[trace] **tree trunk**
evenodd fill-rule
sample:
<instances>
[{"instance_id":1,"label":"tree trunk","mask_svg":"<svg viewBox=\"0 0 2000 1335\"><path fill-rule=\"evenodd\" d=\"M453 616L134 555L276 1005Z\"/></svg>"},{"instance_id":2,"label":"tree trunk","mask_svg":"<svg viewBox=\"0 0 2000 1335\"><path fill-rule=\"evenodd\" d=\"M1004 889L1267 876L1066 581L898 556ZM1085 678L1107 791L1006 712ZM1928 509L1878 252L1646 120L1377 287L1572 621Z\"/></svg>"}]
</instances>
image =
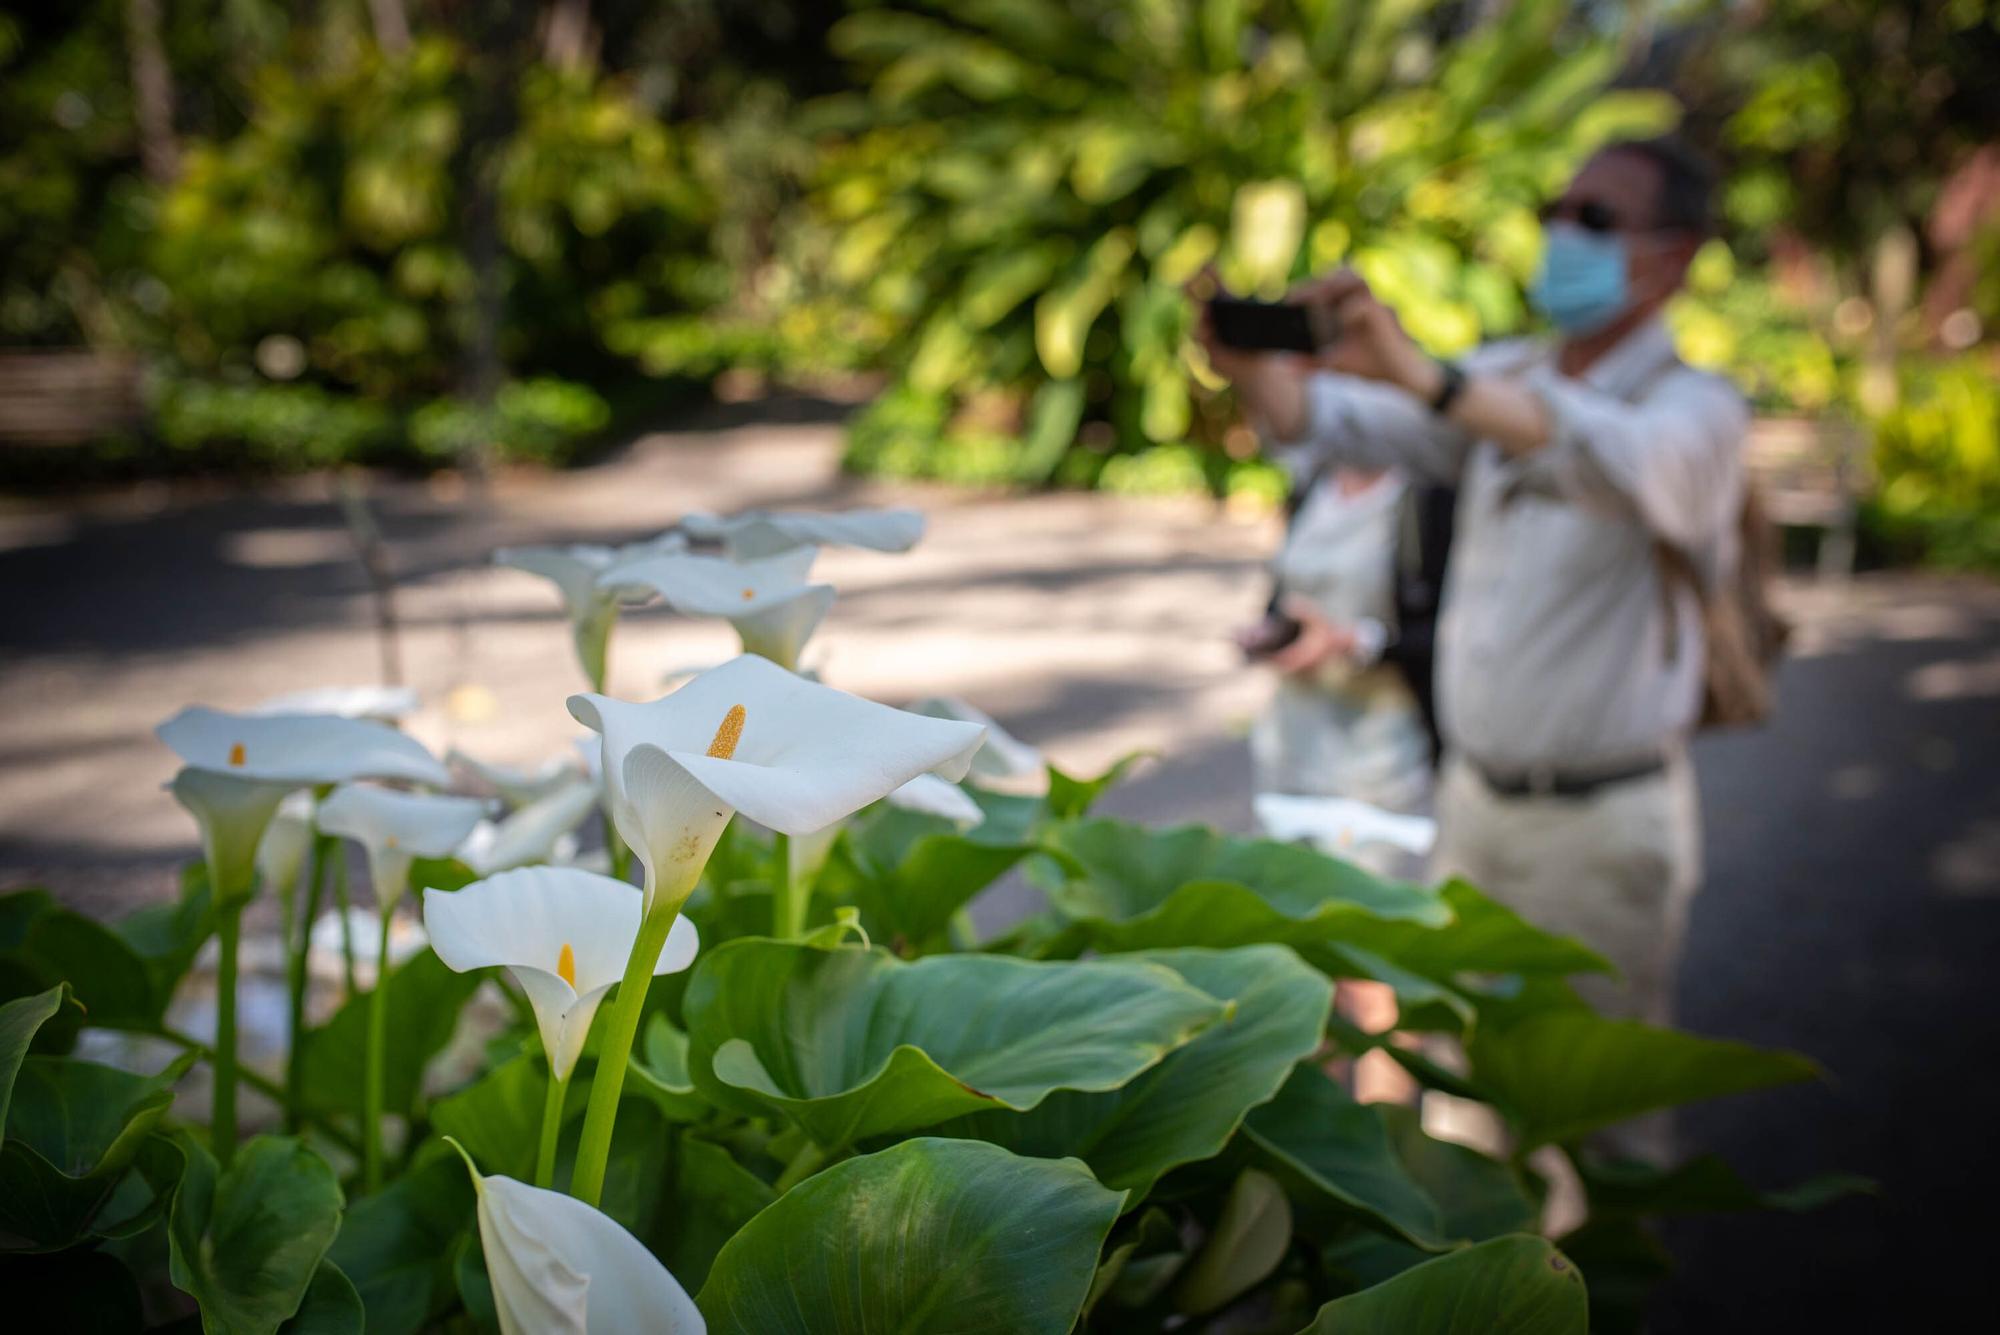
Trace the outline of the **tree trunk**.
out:
<instances>
[{"instance_id":1,"label":"tree trunk","mask_svg":"<svg viewBox=\"0 0 2000 1335\"><path fill-rule=\"evenodd\" d=\"M134 118L138 134L140 154L145 173L155 184L168 185L178 176L178 146L173 122L174 104L173 78L163 44L159 0L126 0L127 39L133 89Z\"/></svg>"},{"instance_id":2,"label":"tree trunk","mask_svg":"<svg viewBox=\"0 0 2000 1335\"><path fill-rule=\"evenodd\" d=\"M411 40L410 30L403 0L369 0L369 9L377 45L384 52L392 56L401 55L408 50Z\"/></svg>"}]
</instances>

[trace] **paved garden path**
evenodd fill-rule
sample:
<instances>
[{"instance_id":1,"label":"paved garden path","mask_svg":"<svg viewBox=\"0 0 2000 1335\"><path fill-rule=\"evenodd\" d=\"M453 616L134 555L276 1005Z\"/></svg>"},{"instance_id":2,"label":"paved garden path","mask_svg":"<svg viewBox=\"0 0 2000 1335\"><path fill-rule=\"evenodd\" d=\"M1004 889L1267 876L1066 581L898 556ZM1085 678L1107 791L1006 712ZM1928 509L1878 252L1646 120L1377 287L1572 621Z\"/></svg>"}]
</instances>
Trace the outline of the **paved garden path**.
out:
<instances>
[{"instance_id":1,"label":"paved garden path","mask_svg":"<svg viewBox=\"0 0 2000 1335\"><path fill-rule=\"evenodd\" d=\"M1689 1134L1771 1185L1833 1166L1877 1176L1885 1191L1809 1217L1698 1221L1673 1231L1687 1270L1660 1313L1660 1331L1923 1330L1923 1313L1991 1292L1992 1128L2000 1118L2000 1017L1993 982L2000 953L2000 589L1937 578L1893 575L1793 593L1803 628L1771 729L1702 741L1698 753L1709 826L1709 888L1698 903L1681 999L1691 1028L1802 1048L1829 1068L1827 1085L1729 1102L1691 1115ZM1110 808L1149 819L1248 823L1244 729L1264 686L1241 669L1224 636L1263 596L1255 561L1273 537L1267 520L1231 517L1208 505L1071 496L1012 498L862 485L837 475L838 430L810 405L766 405L754 414L716 412L698 429L643 438L606 463L563 476L507 475L482 499L446 483L378 483L372 495L395 565L405 677L427 700L414 732L498 761L530 761L565 747L576 732L560 703L579 684L550 586L485 562L496 544L638 538L686 509L913 502L931 512L931 536L908 557L829 552L819 568L843 593L816 644L829 681L886 700L949 691L980 703L1067 766L1088 770L1138 746L1161 753L1154 769L1112 795ZM328 486L312 480L258 491L154 486L64 505L8 503L0 523L0 889L37 881L98 910L166 892L174 862L192 854L189 826L159 790L173 766L149 728L187 701L242 708L285 690L375 680L380 664L370 594ZM627 618L614 641L614 691L645 697L665 669L724 657L729 633L645 611Z\"/></svg>"}]
</instances>

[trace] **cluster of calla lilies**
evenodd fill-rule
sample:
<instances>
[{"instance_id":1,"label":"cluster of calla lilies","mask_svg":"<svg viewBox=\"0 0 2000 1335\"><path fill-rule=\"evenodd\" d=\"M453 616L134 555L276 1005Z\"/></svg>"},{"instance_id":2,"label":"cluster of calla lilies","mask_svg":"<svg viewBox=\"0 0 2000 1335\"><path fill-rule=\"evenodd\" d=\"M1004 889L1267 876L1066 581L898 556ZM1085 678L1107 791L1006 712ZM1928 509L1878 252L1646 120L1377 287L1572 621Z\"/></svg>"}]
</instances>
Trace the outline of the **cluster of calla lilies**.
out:
<instances>
[{"instance_id":1,"label":"cluster of calla lilies","mask_svg":"<svg viewBox=\"0 0 2000 1335\"><path fill-rule=\"evenodd\" d=\"M483 877L456 890L424 889L422 915L432 950L452 970L506 968L533 1009L549 1075L533 1184L478 1174L478 1221L503 1330L572 1331L589 1331L703 1330L694 1303L646 1248L598 1209L625 1072L651 977L689 968L699 948L696 928L680 914L731 817L739 812L774 833L780 872L771 931L796 938L806 925L806 872L846 817L884 798L970 824L981 811L956 783L976 762L989 773L1040 772L1039 758L968 707L938 700L899 710L828 687L799 670L801 650L832 604L833 588L810 578L817 551L828 544L903 552L922 536L923 516L910 510L688 516L664 535L624 547L508 548L495 562L549 578L562 592L578 660L593 690L568 697L568 712L591 733L582 768L565 758L535 771L504 770L452 752L450 759L514 809L495 823L486 798L452 794L453 769L392 723L416 704L396 690L298 694L246 713L187 708L157 729L184 764L170 790L199 823L219 944L212 1143L226 1165L236 1138L236 988L241 916L261 883L278 893L290 959L292 1064L285 1087L295 1119L308 954L324 867L333 867L350 989L356 980L341 838L362 846L372 885L378 924L359 1121L364 1189L380 1186L391 919L421 859L456 857ZM621 610L656 598L683 615L727 618L746 651L647 703L605 695L609 640ZM615 986L566 1196L551 1189L566 1091L599 1008ZM601 808L610 875L575 860L575 828Z\"/></svg>"}]
</instances>

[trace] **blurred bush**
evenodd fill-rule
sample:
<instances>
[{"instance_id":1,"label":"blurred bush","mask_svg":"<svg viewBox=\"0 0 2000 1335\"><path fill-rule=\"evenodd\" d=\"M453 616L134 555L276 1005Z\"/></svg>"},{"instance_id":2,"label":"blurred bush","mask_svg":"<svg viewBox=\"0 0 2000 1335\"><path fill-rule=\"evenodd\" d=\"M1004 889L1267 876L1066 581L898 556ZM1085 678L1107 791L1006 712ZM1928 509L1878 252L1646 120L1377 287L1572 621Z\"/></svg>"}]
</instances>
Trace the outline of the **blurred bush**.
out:
<instances>
[{"instance_id":1,"label":"blurred bush","mask_svg":"<svg viewBox=\"0 0 2000 1335\"><path fill-rule=\"evenodd\" d=\"M1218 442L1229 420L1190 355L1184 283L1211 263L1233 289L1274 297L1307 272L1348 261L1409 313L1413 333L1438 351L1455 351L1521 323L1520 288L1538 256L1534 210L1589 148L1609 137L1665 129L1674 112L1661 94L1604 91L1621 60L1615 44L1573 25L1561 0L1527 0L1476 24L1457 6L1259 0L1186 6L1139 0L961 0L864 9L833 28L833 49L852 63L864 91L814 108L826 162L812 206L834 235L831 278L891 329L884 352L897 384L854 424L851 464L901 474L1037 482L1087 477L1124 490L1150 490L1227 478L1227 464L1198 466L1182 444ZM1096 422L1110 426L1094 449L1142 458L1140 463L1075 462Z\"/></svg>"}]
</instances>

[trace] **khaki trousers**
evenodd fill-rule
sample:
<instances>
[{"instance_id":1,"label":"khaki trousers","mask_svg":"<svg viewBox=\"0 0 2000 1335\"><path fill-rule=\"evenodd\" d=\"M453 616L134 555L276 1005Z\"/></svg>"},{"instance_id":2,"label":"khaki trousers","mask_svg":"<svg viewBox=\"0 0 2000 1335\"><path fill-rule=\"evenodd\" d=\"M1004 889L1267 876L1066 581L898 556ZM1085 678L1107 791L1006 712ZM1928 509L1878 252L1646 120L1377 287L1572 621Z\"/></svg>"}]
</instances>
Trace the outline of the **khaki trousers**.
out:
<instances>
[{"instance_id":1,"label":"khaki trousers","mask_svg":"<svg viewBox=\"0 0 2000 1335\"><path fill-rule=\"evenodd\" d=\"M1678 753L1661 774L1608 786L1585 798L1498 796L1464 760L1448 760L1438 793L1439 840L1433 868L1440 877L1459 876L1544 929L1576 938L1608 959L1620 976L1582 975L1573 980L1583 996L1607 1015L1671 1024L1677 969L1690 906L1700 879L1702 851L1698 804L1692 768Z\"/></svg>"},{"instance_id":2,"label":"khaki trousers","mask_svg":"<svg viewBox=\"0 0 2000 1335\"><path fill-rule=\"evenodd\" d=\"M1574 937L1609 960L1619 976L1579 975L1571 980L1584 998L1608 1016L1671 1024L1677 971L1689 910L1700 879L1702 852L1698 802L1691 765L1677 753L1662 774L1605 787L1587 798L1501 797L1462 759L1447 760L1436 799L1440 830L1432 868L1439 878L1459 876L1544 929ZM1423 1119L1434 1134L1497 1150L1498 1126L1481 1107L1427 1095ZM1663 1165L1674 1157L1672 1121L1664 1113L1608 1129L1599 1139L1606 1150Z\"/></svg>"}]
</instances>

